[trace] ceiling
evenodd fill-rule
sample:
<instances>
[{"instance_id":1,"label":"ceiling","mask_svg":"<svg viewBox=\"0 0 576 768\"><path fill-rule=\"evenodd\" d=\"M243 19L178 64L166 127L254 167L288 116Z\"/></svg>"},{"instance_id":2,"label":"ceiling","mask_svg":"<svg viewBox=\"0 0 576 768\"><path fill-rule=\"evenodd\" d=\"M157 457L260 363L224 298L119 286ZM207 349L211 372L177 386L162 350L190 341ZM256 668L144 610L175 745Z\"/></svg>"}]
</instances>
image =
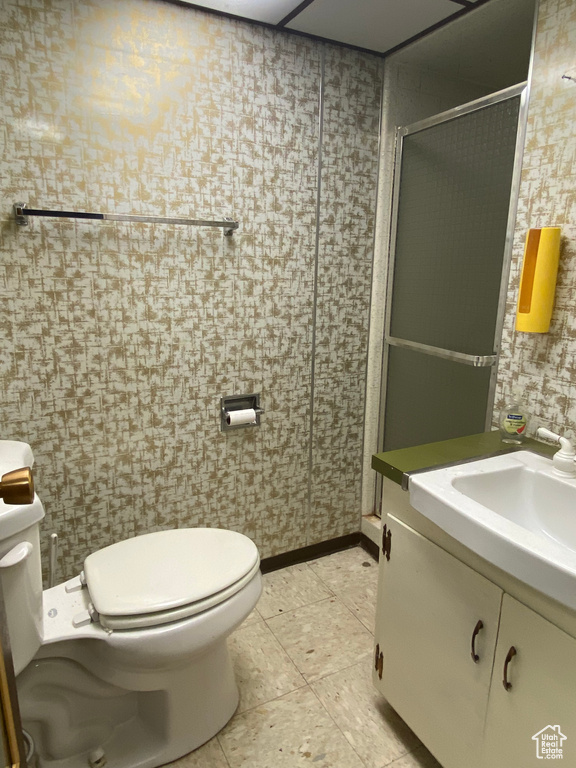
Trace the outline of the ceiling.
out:
<instances>
[{"instance_id":1,"label":"ceiling","mask_svg":"<svg viewBox=\"0 0 576 768\"><path fill-rule=\"evenodd\" d=\"M464 15L490 0L189 0L179 0L184 3L199 8L333 41L383 54L393 51L454 19Z\"/></svg>"},{"instance_id":2,"label":"ceiling","mask_svg":"<svg viewBox=\"0 0 576 768\"><path fill-rule=\"evenodd\" d=\"M395 64L407 64L418 68L431 70L448 78L473 82L484 87L487 94L527 80L531 53L536 0L491 0L473 13L462 15L451 23L396 52L393 57Z\"/></svg>"}]
</instances>

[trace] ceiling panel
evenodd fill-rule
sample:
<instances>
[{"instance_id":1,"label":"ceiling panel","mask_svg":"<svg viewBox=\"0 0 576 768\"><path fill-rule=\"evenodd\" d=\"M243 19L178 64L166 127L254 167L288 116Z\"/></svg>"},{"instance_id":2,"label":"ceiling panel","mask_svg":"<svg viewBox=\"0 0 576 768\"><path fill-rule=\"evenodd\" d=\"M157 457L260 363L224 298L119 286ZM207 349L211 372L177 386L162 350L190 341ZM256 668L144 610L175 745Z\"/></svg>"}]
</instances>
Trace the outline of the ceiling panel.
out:
<instances>
[{"instance_id":1,"label":"ceiling panel","mask_svg":"<svg viewBox=\"0 0 576 768\"><path fill-rule=\"evenodd\" d=\"M536 0L492 0L474 12L460 16L457 20L395 53L393 57L394 63L429 69L448 77L471 81L483 86L490 92L524 81L528 75Z\"/></svg>"},{"instance_id":2,"label":"ceiling panel","mask_svg":"<svg viewBox=\"0 0 576 768\"><path fill-rule=\"evenodd\" d=\"M300 4L301 0L190 0L190 4L207 9L226 13L252 20L272 24L276 24L284 18L296 7Z\"/></svg>"},{"instance_id":3,"label":"ceiling panel","mask_svg":"<svg viewBox=\"0 0 576 768\"><path fill-rule=\"evenodd\" d=\"M315 0L287 24L286 28L319 36L347 44L382 52L389 50L402 43L433 25L462 10L463 6L449 0L353 0Z\"/></svg>"}]
</instances>

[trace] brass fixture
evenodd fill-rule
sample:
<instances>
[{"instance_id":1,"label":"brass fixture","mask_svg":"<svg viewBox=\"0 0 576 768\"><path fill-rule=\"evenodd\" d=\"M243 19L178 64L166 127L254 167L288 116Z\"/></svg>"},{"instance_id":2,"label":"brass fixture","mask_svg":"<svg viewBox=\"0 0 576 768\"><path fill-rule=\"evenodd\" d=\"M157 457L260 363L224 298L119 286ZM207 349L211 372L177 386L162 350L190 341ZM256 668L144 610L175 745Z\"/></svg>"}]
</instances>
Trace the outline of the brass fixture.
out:
<instances>
[{"instance_id":1,"label":"brass fixture","mask_svg":"<svg viewBox=\"0 0 576 768\"><path fill-rule=\"evenodd\" d=\"M6 504L19 505L32 504L34 497L34 483L32 473L30 467L24 467L9 472L3 475L0 481L0 497Z\"/></svg>"}]
</instances>

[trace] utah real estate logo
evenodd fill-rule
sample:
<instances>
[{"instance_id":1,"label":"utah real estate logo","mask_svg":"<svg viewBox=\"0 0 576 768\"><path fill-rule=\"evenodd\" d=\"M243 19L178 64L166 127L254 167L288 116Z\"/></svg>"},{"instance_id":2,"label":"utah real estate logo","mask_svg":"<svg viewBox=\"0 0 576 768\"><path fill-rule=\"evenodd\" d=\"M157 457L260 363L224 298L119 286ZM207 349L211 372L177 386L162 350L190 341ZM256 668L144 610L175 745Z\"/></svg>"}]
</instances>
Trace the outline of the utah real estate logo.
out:
<instances>
[{"instance_id":1,"label":"utah real estate logo","mask_svg":"<svg viewBox=\"0 0 576 768\"><path fill-rule=\"evenodd\" d=\"M563 743L567 738L561 731L559 725L548 725L537 733L532 736L532 740L536 741L536 755L538 759L548 759L557 760L563 758Z\"/></svg>"}]
</instances>

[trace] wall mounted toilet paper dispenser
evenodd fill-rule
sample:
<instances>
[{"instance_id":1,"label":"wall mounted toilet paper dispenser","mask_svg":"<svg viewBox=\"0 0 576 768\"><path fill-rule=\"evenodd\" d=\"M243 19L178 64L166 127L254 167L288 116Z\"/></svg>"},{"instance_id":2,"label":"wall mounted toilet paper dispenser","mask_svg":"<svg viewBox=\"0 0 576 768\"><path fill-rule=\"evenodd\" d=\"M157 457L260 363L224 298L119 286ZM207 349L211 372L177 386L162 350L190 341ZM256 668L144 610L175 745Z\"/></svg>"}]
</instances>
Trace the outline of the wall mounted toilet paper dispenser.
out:
<instances>
[{"instance_id":1,"label":"wall mounted toilet paper dispenser","mask_svg":"<svg viewBox=\"0 0 576 768\"><path fill-rule=\"evenodd\" d=\"M221 431L226 431L236 429L241 429L260 425L260 415L264 413L264 409L260 407L260 393L253 394L226 396L221 398Z\"/></svg>"}]
</instances>

